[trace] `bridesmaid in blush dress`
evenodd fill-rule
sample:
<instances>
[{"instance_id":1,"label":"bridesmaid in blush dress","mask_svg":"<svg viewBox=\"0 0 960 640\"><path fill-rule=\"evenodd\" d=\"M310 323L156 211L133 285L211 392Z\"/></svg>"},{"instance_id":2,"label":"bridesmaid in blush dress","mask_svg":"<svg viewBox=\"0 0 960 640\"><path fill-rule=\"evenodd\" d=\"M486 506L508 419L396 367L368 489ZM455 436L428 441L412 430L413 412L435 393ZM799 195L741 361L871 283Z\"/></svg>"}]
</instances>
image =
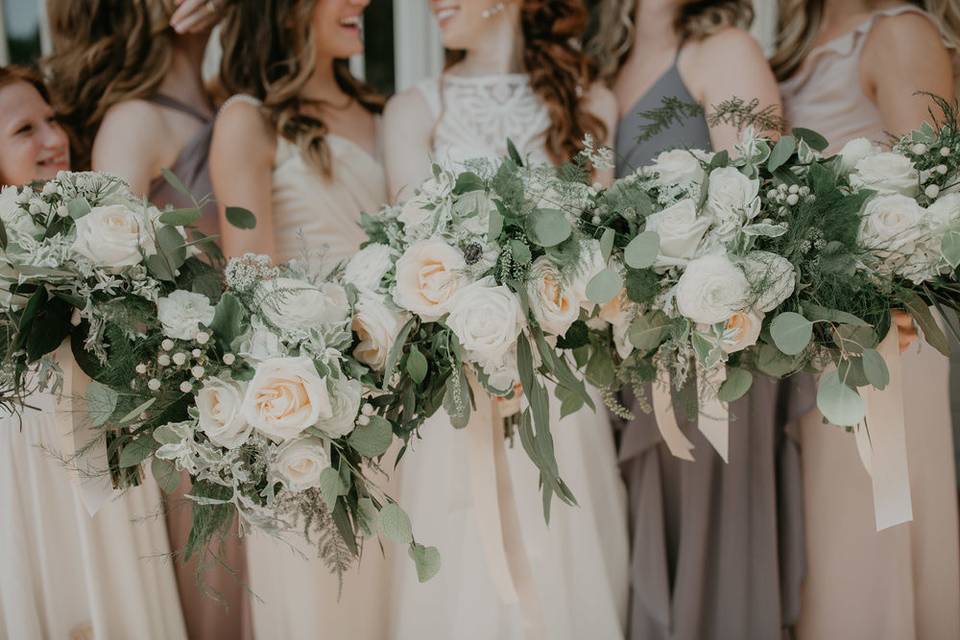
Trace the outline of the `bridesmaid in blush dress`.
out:
<instances>
[{"instance_id":1,"label":"bridesmaid in blush dress","mask_svg":"<svg viewBox=\"0 0 960 640\"><path fill-rule=\"evenodd\" d=\"M729 463L725 464L681 409L675 410L685 434L695 446L693 463L673 457L661 439L654 416L635 406L635 419L622 427L618 457L628 486L632 532L631 592L629 635L633 640L770 639L787 636L798 615L802 569L802 520L798 452L792 429L813 404L812 380L802 375L782 382L758 374L748 395L731 404ZM739 0L689 3L676 0L624 0L600 3L598 35L589 42L601 75L610 79L621 109L616 144L617 176L626 176L668 148L732 149L740 133L730 126L709 127L704 117L698 116L671 127L648 140L637 141L646 120L639 113L660 107L666 97L710 107L727 98L758 99L761 106L781 106L776 82L757 43L739 26L748 24L752 14L750 3Z\"/></svg>"},{"instance_id":2,"label":"bridesmaid in blush dress","mask_svg":"<svg viewBox=\"0 0 960 640\"><path fill-rule=\"evenodd\" d=\"M914 521L876 532L871 479L860 462L853 435L823 422L817 411L804 421L801 431L808 565L798 637L809 640L837 637L871 640L921 640L960 637L960 547L948 396L948 360L920 340L903 353L903 370L907 452ZM814 128L832 143L827 153L838 153L845 143L860 136L885 145L889 133L900 134L922 124L933 104L917 90L951 97L955 90L950 58L935 19L915 5L898 2L867 2L851 0L781 2L781 46L772 63L780 81L789 125ZM928 5L940 15L950 15L951 2L934 0ZM941 25L955 34L958 23Z\"/></svg>"}]
</instances>

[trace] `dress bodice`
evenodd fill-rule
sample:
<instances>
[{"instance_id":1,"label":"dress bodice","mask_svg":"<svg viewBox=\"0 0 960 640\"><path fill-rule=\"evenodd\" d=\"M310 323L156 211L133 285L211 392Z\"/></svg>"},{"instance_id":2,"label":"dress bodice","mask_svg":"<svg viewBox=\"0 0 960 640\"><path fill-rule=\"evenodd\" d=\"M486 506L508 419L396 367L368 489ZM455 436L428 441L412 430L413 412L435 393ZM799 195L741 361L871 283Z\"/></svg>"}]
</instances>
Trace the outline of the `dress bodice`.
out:
<instances>
[{"instance_id":1,"label":"dress bodice","mask_svg":"<svg viewBox=\"0 0 960 640\"><path fill-rule=\"evenodd\" d=\"M418 85L436 121L432 146L435 160L445 166L456 166L466 160L480 158L495 160L507 155L507 139L511 140L521 155L536 163L551 163L545 147L544 135L550 125L550 118L546 108L531 88L527 74L501 74L469 77L445 74L437 78L428 79Z\"/></svg>"}]
</instances>

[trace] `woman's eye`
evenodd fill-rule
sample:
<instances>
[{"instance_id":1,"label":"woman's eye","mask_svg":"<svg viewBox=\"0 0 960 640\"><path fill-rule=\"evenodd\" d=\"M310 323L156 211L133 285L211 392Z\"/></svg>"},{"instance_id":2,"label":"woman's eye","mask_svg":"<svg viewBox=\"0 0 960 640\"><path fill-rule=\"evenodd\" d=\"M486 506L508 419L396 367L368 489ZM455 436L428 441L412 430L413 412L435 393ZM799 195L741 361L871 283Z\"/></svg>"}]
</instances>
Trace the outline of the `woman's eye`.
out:
<instances>
[{"instance_id":1,"label":"woman's eye","mask_svg":"<svg viewBox=\"0 0 960 640\"><path fill-rule=\"evenodd\" d=\"M15 134L18 135L29 133L33 130L33 124L26 124L16 130Z\"/></svg>"}]
</instances>

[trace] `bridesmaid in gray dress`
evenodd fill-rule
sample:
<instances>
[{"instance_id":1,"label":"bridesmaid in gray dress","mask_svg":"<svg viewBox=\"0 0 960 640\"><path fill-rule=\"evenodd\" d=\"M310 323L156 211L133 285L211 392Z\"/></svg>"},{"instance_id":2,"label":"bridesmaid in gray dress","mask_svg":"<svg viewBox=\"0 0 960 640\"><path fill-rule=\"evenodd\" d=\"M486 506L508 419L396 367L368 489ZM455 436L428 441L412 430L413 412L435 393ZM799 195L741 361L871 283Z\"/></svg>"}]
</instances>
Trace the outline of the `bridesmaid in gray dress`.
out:
<instances>
[{"instance_id":1,"label":"bridesmaid in gray dress","mask_svg":"<svg viewBox=\"0 0 960 640\"><path fill-rule=\"evenodd\" d=\"M629 629L632 640L768 639L786 637L799 612L799 589L803 568L802 519L798 449L789 426L813 406L812 380L801 378L784 383L758 376L749 394L731 405L729 464L723 462L674 398L681 429L695 446L695 462L686 462L672 456L661 439L654 416L634 407L635 420L622 426L619 457L629 492L632 527L632 587ZM780 104L775 81L758 46L748 34L735 26L751 19L750 3L740 1L683 3L678 0L601 2L599 19L600 35L592 43L600 73L611 79L622 109L617 136L617 177L625 176L670 148L731 149L738 133L723 127L709 128L703 116L688 119L644 141L638 139L647 120L638 114L661 106L665 97L709 106L729 97L758 98L762 104Z\"/></svg>"}]
</instances>

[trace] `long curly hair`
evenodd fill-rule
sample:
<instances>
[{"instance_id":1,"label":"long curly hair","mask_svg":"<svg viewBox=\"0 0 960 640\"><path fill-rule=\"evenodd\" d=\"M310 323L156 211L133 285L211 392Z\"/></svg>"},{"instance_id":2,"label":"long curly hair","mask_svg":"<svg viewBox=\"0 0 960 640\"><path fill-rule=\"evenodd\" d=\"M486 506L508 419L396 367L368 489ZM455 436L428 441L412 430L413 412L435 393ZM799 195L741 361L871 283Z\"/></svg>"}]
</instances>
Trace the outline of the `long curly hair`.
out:
<instances>
[{"instance_id":1,"label":"long curly hair","mask_svg":"<svg viewBox=\"0 0 960 640\"><path fill-rule=\"evenodd\" d=\"M322 118L304 114L302 107L321 104L303 97L302 90L316 69L316 48L311 27L313 14L318 0L261 0L257 2L233 2L227 10L222 26L221 41L223 52L219 79L226 94L249 94L262 102L262 111L279 135L296 144L311 163L326 174L331 172L330 152L325 140L328 129ZM382 113L384 98L349 72L348 60L336 60L334 64L335 79L341 90L371 113Z\"/></svg>"},{"instance_id":2,"label":"long curly hair","mask_svg":"<svg viewBox=\"0 0 960 640\"><path fill-rule=\"evenodd\" d=\"M592 27L586 46L597 77L611 84L632 48L635 32L637 0L597 0ZM692 39L702 39L731 26L748 28L755 17L752 0L687 0L678 7L674 20L674 28L681 42Z\"/></svg>"},{"instance_id":3,"label":"long curly hair","mask_svg":"<svg viewBox=\"0 0 960 640\"><path fill-rule=\"evenodd\" d=\"M566 162L582 150L584 137L587 132L602 142L607 134L605 124L585 108L583 97L590 83L588 58L577 44L586 30L589 15L583 0L522 0L520 7L520 25L523 38L523 70L528 75L531 88L546 107L552 124L545 133L545 144L548 155L556 164ZM447 51L447 67L451 66L466 56L463 50Z\"/></svg>"},{"instance_id":4,"label":"long curly hair","mask_svg":"<svg viewBox=\"0 0 960 640\"><path fill-rule=\"evenodd\" d=\"M782 81L792 76L799 68L811 51L822 26L825 0L779 0L779 25L776 51L771 59L771 64L778 80ZM910 3L930 13L938 23L946 43L956 50L960 48L960 5L954 0L914 0Z\"/></svg>"},{"instance_id":5,"label":"long curly hair","mask_svg":"<svg viewBox=\"0 0 960 640\"><path fill-rule=\"evenodd\" d=\"M173 55L173 32L168 25L173 6L172 0L48 0L47 6L54 50L43 64L51 95L53 108L70 135L74 152L75 168L88 169L93 142L106 112L113 106L125 100L149 97L155 93L170 67Z\"/></svg>"}]
</instances>

